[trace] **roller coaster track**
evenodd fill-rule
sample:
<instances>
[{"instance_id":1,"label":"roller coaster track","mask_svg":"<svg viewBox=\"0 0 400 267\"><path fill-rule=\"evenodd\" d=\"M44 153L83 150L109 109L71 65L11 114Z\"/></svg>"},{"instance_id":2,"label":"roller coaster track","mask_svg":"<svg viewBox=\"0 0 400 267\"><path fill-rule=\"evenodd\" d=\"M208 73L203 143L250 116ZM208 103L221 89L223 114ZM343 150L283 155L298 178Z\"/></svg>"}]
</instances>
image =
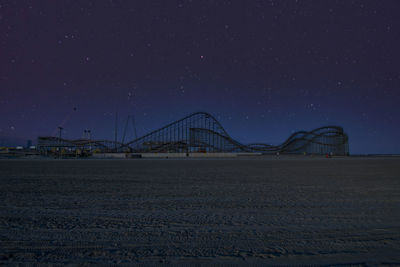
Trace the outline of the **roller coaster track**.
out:
<instances>
[{"instance_id":1,"label":"roller coaster track","mask_svg":"<svg viewBox=\"0 0 400 267\"><path fill-rule=\"evenodd\" d=\"M311 131L299 131L292 134L281 145L272 145L263 143L243 144L231 137L217 119L209 113L203 112L195 112L140 137L125 143L103 140L90 140L84 139L72 140L60 139L56 137L39 137L39 146L45 149L57 147L76 148L87 149L87 148L105 151L140 153L153 152L221 152L247 152L270 153L313 153L322 154L331 152L337 154L344 155L348 154L348 137L344 132L342 127L336 126L327 126L318 128Z\"/></svg>"}]
</instances>

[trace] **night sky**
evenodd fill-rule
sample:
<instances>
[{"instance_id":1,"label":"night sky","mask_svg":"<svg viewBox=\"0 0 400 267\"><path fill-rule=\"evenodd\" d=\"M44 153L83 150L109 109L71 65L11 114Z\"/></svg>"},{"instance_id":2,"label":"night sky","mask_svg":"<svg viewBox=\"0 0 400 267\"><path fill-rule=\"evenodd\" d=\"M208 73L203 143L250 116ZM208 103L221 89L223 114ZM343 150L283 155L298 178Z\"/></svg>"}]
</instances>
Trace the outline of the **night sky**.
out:
<instances>
[{"instance_id":1,"label":"night sky","mask_svg":"<svg viewBox=\"0 0 400 267\"><path fill-rule=\"evenodd\" d=\"M308 130L327 125L343 126L350 139L350 153L400 153L400 91L400 1L391 0L339 1L221 1L183 1L151 0L123 1L0 1L0 145L15 140L35 139L39 135L56 135L58 125L64 126L64 138L81 138L84 129L91 129L93 138L113 140L115 114L118 110L120 139L127 115L135 115L138 136L195 111L206 111L216 116L232 137L243 143L260 142L280 144L295 130ZM128 140L133 138L133 132L130 128Z\"/></svg>"}]
</instances>

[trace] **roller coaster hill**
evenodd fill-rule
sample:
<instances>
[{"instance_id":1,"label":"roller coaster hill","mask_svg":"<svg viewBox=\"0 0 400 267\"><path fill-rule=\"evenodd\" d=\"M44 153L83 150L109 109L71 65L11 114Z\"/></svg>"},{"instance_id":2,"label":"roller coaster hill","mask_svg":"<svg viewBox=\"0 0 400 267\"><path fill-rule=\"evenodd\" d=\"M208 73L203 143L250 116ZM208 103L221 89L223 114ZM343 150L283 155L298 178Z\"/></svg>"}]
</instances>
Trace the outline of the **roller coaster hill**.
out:
<instances>
[{"instance_id":1,"label":"roller coaster hill","mask_svg":"<svg viewBox=\"0 0 400 267\"><path fill-rule=\"evenodd\" d=\"M231 137L216 118L210 114L205 112L196 112L182 118L140 137L125 143L116 141L104 140L92 140L88 138L73 140L69 140L58 137L38 137L38 149L42 155L52 155L56 154L88 156L97 153L129 153L133 154L152 153L185 153L187 156L190 153L246 153L269 154L320 154L349 155L348 138L342 127L336 126L329 126L321 127L311 131L298 131L289 136L286 141L279 145L272 145L261 143L243 144Z\"/></svg>"}]
</instances>

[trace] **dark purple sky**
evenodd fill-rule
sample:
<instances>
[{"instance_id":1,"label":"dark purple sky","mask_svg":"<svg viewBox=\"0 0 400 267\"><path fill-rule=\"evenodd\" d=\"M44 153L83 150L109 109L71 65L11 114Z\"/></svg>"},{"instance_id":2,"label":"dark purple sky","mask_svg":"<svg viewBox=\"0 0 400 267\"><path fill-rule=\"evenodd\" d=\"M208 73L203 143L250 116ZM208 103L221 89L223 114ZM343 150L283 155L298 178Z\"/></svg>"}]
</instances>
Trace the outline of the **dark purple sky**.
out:
<instances>
[{"instance_id":1,"label":"dark purple sky","mask_svg":"<svg viewBox=\"0 0 400 267\"><path fill-rule=\"evenodd\" d=\"M135 114L139 134L143 134L194 111L207 111L215 115L233 137L242 142L264 142L277 144L285 140L293 131L307 130L326 125L341 125L350 136L350 153L400 153L400 91L400 2L395 0L325 1L206 1L149 1L29 1L0 1L0 139L15 138L35 139L39 135L54 135L59 124L65 127L65 138L80 138L84 129L91 129L95 138L113 139L115 110L119 112L121 133L126 116Z\"/></svg>"}]
</instances>

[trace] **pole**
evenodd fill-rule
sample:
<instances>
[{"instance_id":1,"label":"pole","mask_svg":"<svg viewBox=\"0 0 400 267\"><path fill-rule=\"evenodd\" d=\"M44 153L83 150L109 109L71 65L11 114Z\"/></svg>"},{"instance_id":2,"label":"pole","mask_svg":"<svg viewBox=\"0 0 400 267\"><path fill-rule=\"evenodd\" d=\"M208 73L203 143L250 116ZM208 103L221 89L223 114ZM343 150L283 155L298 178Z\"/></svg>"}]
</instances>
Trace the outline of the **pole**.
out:
<instances>
[{"instance_id":1,"label":"pole","mask_svg":"<svg viewBox=\"0 0 400 267\"><path fill-rule=\"evenodd\" d=\"M118 112L116 112L115 123L115 141L114 145L115 153L117 149L117 145L118 131Z\"/></svg>"},{"instance_id":2,"label":"pole","mask_svg":"<svg viewBox=\"0 0 400 267\"><path fill-rule=\"evenodd\" d=\"M122 140L122 144L124 144L125 140L126 133L129 121L130 116L128 114L128 119L127 117L126 123L124 129Z\"/></svg>"},{"instance_id":3,"label":"pole","mask_svg":"<svg viewBox=\"0 0 400 267\"><path fill-rule=\"evenodd\" d=\"M135 119L134 115L131 116L132 122L132 123L134 130L135 139L137 139L138 138L137 133Z\"/></svg>"},{"instance_id":4,"label":"pole","mask_svg":"<svg viewBox=\"0 0 400 267\"><path fill-rule=\"evenodd\" d=\"M63 127L60 126L58 127L59 131L59 138L61 142L62 134Z\"/></svg>"},{"instance_id":5,"label":"pole","mask_svg":"<svg viewBox=\"0 0 400 267\"><path fill-rule=\"evenodd\" d=\"M63 127L59 126L58 125L59 133L59 143L58 152L60 159L61 157L61 146L62 142L61 137L62 139L62 133Z\"/></svg>"}]
</instances>

